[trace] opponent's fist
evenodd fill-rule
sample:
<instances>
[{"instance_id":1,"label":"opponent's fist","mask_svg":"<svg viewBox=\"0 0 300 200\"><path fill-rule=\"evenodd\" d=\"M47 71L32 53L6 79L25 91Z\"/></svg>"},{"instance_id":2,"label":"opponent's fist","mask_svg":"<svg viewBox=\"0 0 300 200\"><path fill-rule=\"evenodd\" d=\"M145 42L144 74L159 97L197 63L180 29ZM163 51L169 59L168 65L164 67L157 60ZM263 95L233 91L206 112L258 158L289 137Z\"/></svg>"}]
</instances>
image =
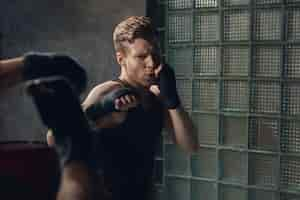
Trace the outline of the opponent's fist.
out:
<instances>
[{"instance_id":1,"label":"opponent's fist","mask_svg":"<svg viewBox=\"0 0 300 200\"><path fill-rule=\"evenodd\" d=\"M62 76L70 81L72 85L78 92L82 92L85 88L87 83L87 76L85 71L83 67L76 61L71 57L66 55L53 53L36 53L32 52L24 55L24 60L23 77L25 80L29 80L46 77L55 76Z\"/></svg>"},{"instance_id":2,"label":"opponent's fist","mask_svg":"<svg viewBox=\"0 0 300 200\"><path fill-rule=\"evenodd\" d=\"M93 104L86 109L86 114L89 119L94 121L101 117L110 113L115 112L127 111L137 106L138 104L137 94L133 89L125 87L123 87L114 90L110 92L103 96L103 98L97 103Z\"/></svg>"},{"instance_id":3,"label":"opponent's fist","mask_svg":"<svg viewBox=\"0 0 300 200\"><path fill-rule=\"evenodd\" d=\"M177 92L175 75L173 69L167 64L163 64L160 72L159 73L159 80L158 84L160 92L160 96L162 97L163 102L167 108L168 109L173 109L177 108L180 104L180 100Z\"/></svg>"}]
</instances>

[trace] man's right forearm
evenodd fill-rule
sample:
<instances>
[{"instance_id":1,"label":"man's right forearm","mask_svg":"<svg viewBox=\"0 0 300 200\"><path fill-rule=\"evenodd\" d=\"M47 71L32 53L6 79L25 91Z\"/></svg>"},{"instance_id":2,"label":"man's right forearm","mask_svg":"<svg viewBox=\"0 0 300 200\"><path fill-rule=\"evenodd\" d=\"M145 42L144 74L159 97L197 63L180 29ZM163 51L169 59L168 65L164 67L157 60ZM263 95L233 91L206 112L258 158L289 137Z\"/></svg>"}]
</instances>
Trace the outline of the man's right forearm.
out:
<instances>
[{"instance_id":1,"label":"man's right forearm","mask_svg":"<svg viewBox=\"0 0 300 200\"><path fill-rule=\"evenodd\" d=\"M9 59L0 61L0 90L10 87L11 87L19 83L23 80L22 74L23 62L24 58L23 57L19 57L17 58Z\"/></svg>"}]
</instances>

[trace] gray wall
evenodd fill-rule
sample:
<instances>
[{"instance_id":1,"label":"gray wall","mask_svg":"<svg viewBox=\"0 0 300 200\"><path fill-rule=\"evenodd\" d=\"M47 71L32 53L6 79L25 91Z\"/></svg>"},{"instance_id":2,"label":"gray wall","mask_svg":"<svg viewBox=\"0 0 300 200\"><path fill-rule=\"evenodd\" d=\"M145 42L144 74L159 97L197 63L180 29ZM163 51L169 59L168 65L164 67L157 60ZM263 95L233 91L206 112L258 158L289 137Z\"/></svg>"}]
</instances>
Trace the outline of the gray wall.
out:
<instances>
[{"instance_id":1,"label":"gray wall","mask_svg":"<svg viewBox=\"0 0 300 200\"><path fill-rule=\"evenodd\" d=\"M109 0L105 1L95 0L18 0L1 0L0 12L1 48L1 58L7 58L21 55L27 51L46 51L65 52L78 58L81 63L84 64L88 72L89 80L88 91L98 83L112 78L118 74L119 68L115 61L112 43L112 32L115 25L124 18L131 15L145 15L145 0L132 0L128 1L116 0ZM17 86L0 93L0 141L15 140L22 140L37 141L45 139L45 129L42 125L30 98L28 98L24 92L24 86ZM81 96L86 97L87 92Z\"/></svg>"}]
</instances>

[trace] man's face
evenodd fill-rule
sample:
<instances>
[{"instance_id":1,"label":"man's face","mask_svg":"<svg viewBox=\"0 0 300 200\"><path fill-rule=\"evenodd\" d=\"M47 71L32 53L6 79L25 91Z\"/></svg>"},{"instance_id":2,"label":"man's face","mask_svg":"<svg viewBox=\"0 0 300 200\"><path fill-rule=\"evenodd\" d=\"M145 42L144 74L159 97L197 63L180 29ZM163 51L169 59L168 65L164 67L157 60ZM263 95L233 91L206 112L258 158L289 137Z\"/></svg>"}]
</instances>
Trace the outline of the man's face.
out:
<instances>
[{"instance_id":1,"label":"man's face","mask_svg":"<svg viewBox=\"0 0 300 200\"><path fill-rule=\"evenodd\" d=\"M150 41L140 38L136 38L133 43L128 43L126 48L126 52L123 56L123 61L121 65L122 69L121 73L125 73L125 77L128 79L127 81L135 86L140 87L148 88L157 81L159 72L161 67L160 51L158 46L158 42L156 40Z\"/></svg>"}]
</instances>

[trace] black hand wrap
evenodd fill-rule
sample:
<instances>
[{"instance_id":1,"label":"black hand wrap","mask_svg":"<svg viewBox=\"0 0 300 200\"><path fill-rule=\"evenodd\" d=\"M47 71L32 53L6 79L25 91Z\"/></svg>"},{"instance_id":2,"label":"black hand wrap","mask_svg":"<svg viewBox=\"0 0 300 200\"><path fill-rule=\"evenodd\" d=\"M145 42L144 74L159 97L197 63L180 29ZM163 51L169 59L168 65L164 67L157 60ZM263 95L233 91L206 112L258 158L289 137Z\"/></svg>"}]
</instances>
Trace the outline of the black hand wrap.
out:
<instances>
[{"instance_id":1,"label":"black hand wrap","mask_svg":"<svg viewBox=\"0 0 300 200\"><path fill-rule=\"evenodd\" d=\"M52 129L55 140L55 147L61 160L61 164L64 165L70 161L82 161L87 164L88 164L91 151L91 140L92 130L83 112L78 98L75 94L68 81L61 77L53 77L51 78L37 79L31 82L27 86L27 92L33 99L43 123L49 128Z\"/></svg>"},{"instance_id":2,"label":"black hand wrap","mask_svg":"<svg viewBox=\"0 0 300 200\"><path fill-rule=\"evenodd\" d=\"M130 88L124 87L112 91L103 96L103 97L100 102L94 104L88 107L85 112L87 117L91 120L94 121L112 112L118 112L121 110L117 110L115 107L115 101L116 99L126 95L133 95L137 96L136 92L132 89Z\"/></svg>"},{"instance_id":3,"label":"black hand wrap","mask_svg":"<svg viewBox=\"0 0 300 200\"><path fill-rule=\"evenodd\" d=\"M180 100L177 92L175 75L173 70L169 65L165 64L162 68L162 69L159 76L159 85L160 93L163 99L163 101L165 105L168 109L173 109L177 108L180 104Z\"/></svg>"},{"instance_id":4,"label":"black hand wrap","mask_svg":"<svg viewBox=\"0 0 300 200\"><path fill-rule=\"evenodd\" d=\"M87 76L85 71L83 67L79 63L69 56L60 54L50 53L27 53L24 57L24 63L23 76L25 80L29 80L46 77L53 76L62 76L70 81L71 83L79 93L85 89L87 82Z\"/></svg>"}]
</instances>

